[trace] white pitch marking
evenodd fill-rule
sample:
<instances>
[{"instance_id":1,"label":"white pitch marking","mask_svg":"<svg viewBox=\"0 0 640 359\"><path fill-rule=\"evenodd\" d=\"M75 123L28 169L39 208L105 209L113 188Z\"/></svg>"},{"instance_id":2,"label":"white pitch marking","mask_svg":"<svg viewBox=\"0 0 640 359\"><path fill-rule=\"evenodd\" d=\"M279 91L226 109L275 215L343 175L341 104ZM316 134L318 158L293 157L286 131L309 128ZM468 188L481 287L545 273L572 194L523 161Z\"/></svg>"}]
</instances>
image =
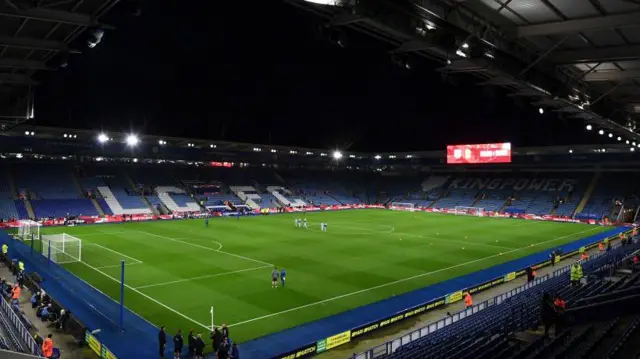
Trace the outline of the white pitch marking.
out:
<instances>
[{"instance_id":1,"label":"white pitch marking","mask_svg":"<svg viewBox=\"0 0 640 359\"><path fill-rule=\"evenodd\" d=\"M101 245L94 243L90 243L85 245L86 246L96 246L109 251L113 253L117 254L130 259L136 262L138 263L136 264L141 264L144 262L129 256L117 251L111 249Z\"/></svg>"},{"instance_id":2,"label":"white pitch marking","mask_svg":"<svg viewBox=\"0 0 640 359\"><path fill-rule=\"evenodd\" d=\"M207 250L213 251L243 259L254 262L263 264L265 265L274 266L273 264L262 261L255 259L239 255L216 249L209 247L203 246L193 243L184 241L169 237L163 236L148 232L138 230L137 232L173 241L189 245Z\"/></svg>"},{"instance_id":3,"label":"white pitch marking","mask_svg":"<svg viewBox=\"0 0 640 359\"><path fill-rule=\"evenodd\" d=\"M501 253L481 258L467 262L429 272L422 273L417 275L382 284L380 285L341 295L315 302L300 306L254 318L229 325L229 327L238 326L260 320L306 308L348 297L373 290L408 281L452 269L465 266L499 256L516 252L530 247L526 246ZM592 231L600 227L595 227L590 229L555 238L547 241L536 243L539 245L556 241L571 236Z\"/></svg>"},{"instance_id":4,"label":"white pitch marking","mask_svg":"<svg viewBox=\"0 0 640 359\"><path fill-rule=\"evenodd\" d=\"M99 269L103 269L110 268L121 267L121 264L116 264L114 265L109 265L97 267L95 268ZM125 263L125 266L137 265L142 264L137 262L135 263Z\"/></svg>"},{"instance_id":5,"label":"white pitch marking","mask_svg":"<svg viewBox=\"0 0 640 359\"><path fill-rule=\"evenodd\" d=\"M136 287L136 289L142 289L147 288L167 285L186 282L197 280L222 276L251 271L253 271L267 268L271 268L271 265L267 266L263 266L239 270L220 273L188 278L171 281L152 284Z\"/></svg>"},{"instance_id":6,"label":"white pitch marking","mask_svg":"<svg viewBox=\"0 0 640 359\"><path fill-rule=\"evenodd\" d=\"M125 283L124 286L129 289L146 298L155 303L176 314L210 331L211 327L201 323L183 314L161 302L160 302L154 298L149 296L130 286ZM121 284L120 280L117 279L109 275L101 270L97 268L92 266L85 262L80 262L88 267L94 270L117 283Z\"/></svg>"}]
</instances>

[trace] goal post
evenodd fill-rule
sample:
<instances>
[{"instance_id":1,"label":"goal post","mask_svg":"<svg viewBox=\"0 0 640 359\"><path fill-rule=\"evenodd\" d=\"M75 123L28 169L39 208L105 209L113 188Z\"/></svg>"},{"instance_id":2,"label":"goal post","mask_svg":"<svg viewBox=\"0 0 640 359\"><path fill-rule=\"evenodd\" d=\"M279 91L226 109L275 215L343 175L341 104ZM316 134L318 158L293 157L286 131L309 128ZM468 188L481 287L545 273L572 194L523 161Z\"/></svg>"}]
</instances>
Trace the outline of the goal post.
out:
<instances>
[{"instance_id":1,"label":"goal post","mask_svg":"<svg viewBox=\"0 0 640 359\"><path fill-rule=\"evenodd\" d=\"M485 211L484 208L476 207L455 206L454 211L455 215L463 215L476 216L481 217L485 215Z\"/></svg>"},{"instance_id":2,"label":"goal post","mask_svg":"<svg viewBox=\"0 0 640 359\"><path fill-rule=\"evenodd\" d=\"M414 211L415 209L415 205L414 203L404 202L392 202L391 205L391 209L396 210L401 210Z\"/></svg>"},{"instance_id":3,"label":"goal post","mask_svg":"<svg viewBox=\"0 0 640 359\"><path fill-rule=\"evenodd\" d=\"M42 255L50 259L54 262L60 264L79 262L82 262L82 243L81 239L72 236L65 233L60 234L42 235Z\"/></svg>"},{"instance_id":4,"label":"goal post","mask_svg":"<svg viewBox=\"0 0 640 359\"><path fill-rule=\"evenodd\" d=\"M21 220L17 229L16 237L23 241L36 240L40 240L40 230L41 224L35 221L29 220Z\"/></svg>"}]
</instances>

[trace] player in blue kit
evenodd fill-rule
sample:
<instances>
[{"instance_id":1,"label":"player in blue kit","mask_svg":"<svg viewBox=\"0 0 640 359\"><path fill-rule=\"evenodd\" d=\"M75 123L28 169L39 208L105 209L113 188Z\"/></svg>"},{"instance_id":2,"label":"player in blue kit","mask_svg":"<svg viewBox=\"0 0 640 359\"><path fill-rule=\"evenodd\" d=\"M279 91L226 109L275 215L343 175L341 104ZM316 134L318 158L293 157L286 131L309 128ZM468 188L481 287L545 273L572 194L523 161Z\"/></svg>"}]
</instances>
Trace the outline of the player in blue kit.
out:
<instances>
[{"instance_id":1,"label":"player in blue kit","mask_svg":"<svg viewBox=\"0 0 640 359\"><path fill-rule=\"evenodd\" d=\"M206 217L205 220L205 227L208 228L209 224L209 217Z\"/></svg>"},{"instance_id":2,"label":"player in blue kit","mask_svg":"<svg viewBox=\"0 0 640 359\"><path fill-rule=\"evenodd\" d=\"M280 274L280 279L282 287L285 287L285 282L286 272L285 268L282 268Z\"/></svg>"}]
</instances>

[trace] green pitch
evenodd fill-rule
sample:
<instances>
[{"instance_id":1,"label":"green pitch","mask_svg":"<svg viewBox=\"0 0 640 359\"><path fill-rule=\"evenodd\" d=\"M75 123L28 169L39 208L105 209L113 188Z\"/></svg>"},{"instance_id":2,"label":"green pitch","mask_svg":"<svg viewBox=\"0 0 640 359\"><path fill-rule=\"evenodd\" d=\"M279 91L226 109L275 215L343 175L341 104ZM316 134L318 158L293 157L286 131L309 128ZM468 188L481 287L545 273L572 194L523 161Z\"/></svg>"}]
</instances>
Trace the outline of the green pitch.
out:
<instances>
[{"instance_id":1,"label":"green pitch","mask_svg":"<svg viewBox=\"0 0 640 359\"><path fill-rule=\"evenodd\" d=\"M235 340L241 342L325 317L392 296L465 274L605 231L604 227L579 224L546 222L376 210L307 213L309 229L294 228L294 219L297 215L276 215L247 218L212 218L207 229L203 219L49 228L43 234L64 232L82 239L82 263L64 264L66 268L116 300L119 296L120 260L126 263L126 306L154 324L166 326L171 334L178 328L207 331L211 324L209 308L215 306L215 325L229 324ZM286 288L272 288L270 274L274 266L288 270ZM328 222L328 232L320 232L320 222Z\"/></svg>"}]
</instances>

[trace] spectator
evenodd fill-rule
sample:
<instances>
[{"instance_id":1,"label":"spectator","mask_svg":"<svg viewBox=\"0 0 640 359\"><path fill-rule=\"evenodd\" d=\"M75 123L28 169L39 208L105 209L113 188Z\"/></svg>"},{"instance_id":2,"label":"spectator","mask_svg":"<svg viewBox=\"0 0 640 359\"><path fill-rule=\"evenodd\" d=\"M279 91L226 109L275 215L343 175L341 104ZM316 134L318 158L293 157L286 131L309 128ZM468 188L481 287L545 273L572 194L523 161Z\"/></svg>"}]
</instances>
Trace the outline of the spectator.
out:
<instances>
[{"instance_id":1,"label":"spectator","mask_svg":"<svg viewBox=\"0 0 640 359\"><path fill-rule=\"evenodd\" d=\"M555 265L555 264L557 256L555 251L556 250L552 251L550 255L551 265L553 268Z\"/></svg>"},{"instance_id":2,"label":"spectator","mask_svg":"<svg viewBox=\"0 0 640 359\"><path fill-rule=\"evenodd\" d=\"M13 302L13 300L17 300L19 301L21 293L21 289L22 290L18 283L15 283L13 288L11 298Z\"/></svg>"},{"instance_id":3,"label":"spectator","mask_svg":"<svg viewBox=\"0 0 640 359\"><path fill-rule=\"evenodd\" d=\"M558 313L564 313L564 312L566 308L566 304L565 300L561 297L560 296L556 296L554 303Z\"/></svg>"},{"instance_id":4,"label":"spectator","mask_svg":"<svg viewBox=\"0 0 640 359\"><path fill-rule=\"evenodd\" d=\"M229 330L226 324L222 324L222 328L221 333L223 337L229 337Z\"/></svg>"},{"instance_id":5,"label":"spectator","mask_svg":"<svg viewBox=\"0 0 640 359\"><path fill-rule=\"evenodd\" d=\"M195 346L195 358L200 359L202 359L204 356L203 352L206 345L202 337L201 333L198 333Z\"/></svg>"},{"instance_id":6,"label":"spectator","mask_svg":"<svg viewBox=\"0 0 640 359\"><path fill-rule=\"evenodd\" d=\"M600 252L604 252L605 248L604 245L605 244L601 242L598 244L598 248Z\"/></svg>"},{"instance_id":7,"label":"spectator","mask_svg":"<svg viewBox=\"0 0 640 359\"><path fill-rule=\"evenodd\" d=\"M193 329L191 329L188 335L188 358L191 359L194 357L196 344L196 337L194 336Z\"/></svg>"},{"instance_id":8,"label":"spectator","mask_svg":"<svg viewBox=\"0 0 640 359\"><path fill-rule=\"evenodd\" d=\"M533 267L527 267L525 270L527 276L527 280L528 282L532 282L535 278L534 271Z\"/></svg>"},{"instance_id":9,"label":"spectator","mask_svg":"<svg viewBox=\"0 0 640 359\"><path fill-rule=\"evenodd\" d=\"M1 258L3 263L7 263L9 262L8 257L8 246L6 243L2 245L2 258Z\"/></svg>"},{"instance_id":10,"label":"spectator","mask_svg":"<svg viewBox=\"0 0 640 359\"><path fill-rule=\"evenodd\" d=\"M218 351L217 352L217 359L227 359L229 355L229 348L227 345L228 342L226 337L224 341L221 345Z\"/></svg>"},{"instance_id":11,"label":"spectator","mask_svg":"<svg viewBox=\"0 0 640 359\"><path fill-rule=\"evenodd\" d=\"M588 258L588 256L586 252L587 251L583 252L582 252L581 256L581 260L584 261L586 261Z\"/></svg>"},{"instance_id":12,"label":"spectator","mask_svg":"<svg viewBox=\"0 0 640 359\"><path fill-rule=\"evenodd\" d=\"M42 345L42 352L45 358L51 358L53 355L53 347L52 334L48 334L47 338L44 341Z\"/></svg>"},{"instance_id":13,"label":"spectator","mask_svg":"<svg viewBox=\"0 0 640 359\"><path fill-rule=\"evenodd\" d=\"M638 266L640 262L640 258L637 253L633 258L633 270L637 270Z\"/></svg>"},{"instance_id":14,"label":"spectator","mask_svg":"<svg viewBox=\"0 0 640 359\"><path fill-rule=\"evenodd\" d=\"M580 282L580 281L583 276L583 272L582 267L579 261L577 261L571 266L570 271L570 278L572 286L577 286Z\"/></svg>"},{"instance_id":15,"label":"spectator","mask_svg":"<svg viewBox=\"0 0 640 359\"><path fill-rule=\"evenodd\" d=\"M62 311L61 309L60 317L57 322L56 325L58 328L59 329L64 331L66 329L66 325L70 317L71 312L63 309Z\"/></svg>"},{"instance_id":16,"label":"spectator","mask_svg":"<svg viewBox=\"0 0 640 359\"><path fill-rule=\"evenodd\" d=\"M216 326L210 337L212 341L212 345L214 353L215 352L217 352L219 348L223 338L222 334L220 332Z\"/></svg>"},{"instance_id":17,"label":"spectator","mask_svg":"<svg viewBox=\"0 0 640 359\"><path fill-rule=\"evenodd\" d=\"M464 296L464 299L465 307L468 308L472 307L473 303L472 297L470 293L469 292L465 292L463 296Z\"/></svg>"},{"instance_id":18,"label":"spectator","mask_svg":"<svg viewBox=\"0 0 640 359\"><path fill-rule=\"evenodd\" d=\"M544 333L545 337L549 338L549 331L551 327L555 325L557 316L556 308L548 292L543 293L540 309L541 320L544 327Z\"/></svg>"},{"instance_id":19,"label":"spectator","mask_svg":"<svg viewBox=\"0 0 640 359\"><path fill-rule=\"evenodd\" d=\"M181 330L179 328L173 339L174 343L174 358L176 359L180 359L183 346L183 338Z\"/></svg>"},{"instance_id":20,"label":"spectator","mask_svg":"<svg viewBox=\"0 0 640 359\"><path fill-rule=\"evenodd\" d=\"M240 358L239 353L239 351L237 347L236 343L233 343L232 345L231 354L231 358L235 359L239 359Z\"/></svg>"},{"instance_id":21,"label":"spectator","mask_svg":"<svg viewBox=\"0 0 640 359\"><path fill-rule=\"evenodd\" d=\"M51 310L51 304L48 304L43 307L41 312L40 315L41 320L44 322L48 320L52 313Z\"/></svg>"},{"instance_id":22,"label":"spectator","mask_svg":"<svg viewBox=\"0 0 640 359\"><path fill-rule=\"evenodd\" d=\"M24 286L24 277L25 275L23 271L19 271L16 278L17 280L17 282L20 288L23 288Z\"/></svg>"},{"instance_id":23,"label":"spectator","mask_svg":"<svg viewBox=\"0 0 640 359\"><path fill-rule=\"evenodd\" d=\"M39 307L40 303L40 294L39 292L35 292L37 293L33 294L30 300L33 309Z\"/></svg>"},{"instance_id":24,"label":"spectator","mask_svg":"<svg viewBox=\"0 0 640 359\"><path fill-rule=\"evenodd\" d=\"M160 358L164 358L164 353L166 346L166 338L165 327L161 326L158 334L159 348L159 354Z\"/></svg>"}]
</instances>

